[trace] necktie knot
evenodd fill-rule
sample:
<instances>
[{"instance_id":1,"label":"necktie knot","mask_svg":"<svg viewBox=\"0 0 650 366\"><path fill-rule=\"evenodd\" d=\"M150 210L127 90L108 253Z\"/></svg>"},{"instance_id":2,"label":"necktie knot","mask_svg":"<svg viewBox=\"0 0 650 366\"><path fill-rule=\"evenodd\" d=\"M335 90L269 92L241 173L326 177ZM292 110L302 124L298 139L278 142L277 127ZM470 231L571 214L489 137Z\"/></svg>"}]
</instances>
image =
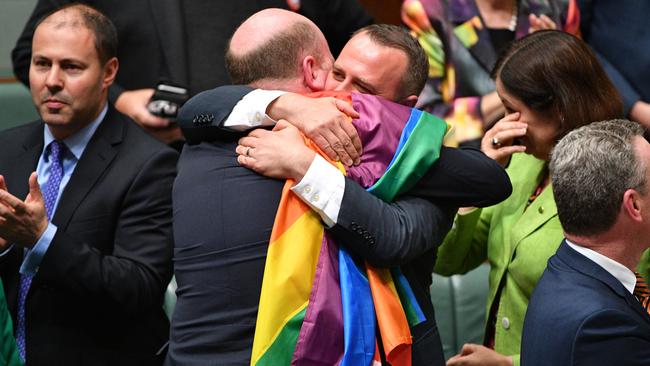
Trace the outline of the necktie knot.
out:
<instances>
[{"instance_id":1,"label":"necktie knot","mask_svg":"<svg viewBox=\"0 0 650 366\"><path fill-rule=\"evenodd\" d=\"M56 165L60 165L62 163L63 159L63 155L65 151L65 147L66 148L64 143L57 140L55 140L50 143L48 147L49 149L49 159L51 159L52 164Z\"/></svg>"}]
</instances>

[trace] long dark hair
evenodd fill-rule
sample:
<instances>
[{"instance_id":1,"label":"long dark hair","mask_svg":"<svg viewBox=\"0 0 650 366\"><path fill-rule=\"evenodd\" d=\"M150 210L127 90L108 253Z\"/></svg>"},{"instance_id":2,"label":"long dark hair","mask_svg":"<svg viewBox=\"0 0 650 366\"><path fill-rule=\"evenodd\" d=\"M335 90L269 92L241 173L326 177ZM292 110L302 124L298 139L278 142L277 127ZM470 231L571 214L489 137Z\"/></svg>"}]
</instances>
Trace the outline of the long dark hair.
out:
<instances>
[{"instance_id":1,"label":"long dark hair","mask_svg":"<svg viewBox=\"0 0 650 366\"><path fill-rule=\"evenodd\" d=\"M623 117L623 108L620 96L610 81L594 54L584 42L571 34L554 30L545 30L532 33L514 42L501 56L492 72L492 76L499 79L504 89L537 112L554 115L560 123L560 129L557 138L558 140L568 132L583 125L597 121L619 118Z\"/></svg>"}]
</instances>

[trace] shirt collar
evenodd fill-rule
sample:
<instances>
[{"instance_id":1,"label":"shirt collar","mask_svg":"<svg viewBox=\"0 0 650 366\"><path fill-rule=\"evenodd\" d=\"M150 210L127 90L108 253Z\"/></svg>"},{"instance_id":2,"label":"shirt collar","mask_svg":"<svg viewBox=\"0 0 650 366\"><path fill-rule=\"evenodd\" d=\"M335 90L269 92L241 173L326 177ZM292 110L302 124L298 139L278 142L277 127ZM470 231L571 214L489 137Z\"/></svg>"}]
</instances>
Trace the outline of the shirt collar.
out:
<instances>
[{"instance_id":1,"label":"shirt collar","mask_svg":"<svg viewBox=\"0 0 650 366\"><path fill-rule=\"evenodd\" d=\"M79 160L87 145L107 113L108 107L108 103L106 103L97 118L80 130L67 138L63 140L67 148L74 156L78 160ZM46 123L44 127L44 150L52 141L56 140L55 139Z\"/></svg>"},{"instance_id":2,"label":"shirt collar","mask_svg":"<svg viewBox=\"0 0 650 366\"><path fill-rule=\"evenodd\" d=\"M636 285L636 275L630 269L608 257L588 248L577 245L566 239L567 244L573 249L599 265L622 283L625 288L632 294Z\"/></svg>"}]
</instances>

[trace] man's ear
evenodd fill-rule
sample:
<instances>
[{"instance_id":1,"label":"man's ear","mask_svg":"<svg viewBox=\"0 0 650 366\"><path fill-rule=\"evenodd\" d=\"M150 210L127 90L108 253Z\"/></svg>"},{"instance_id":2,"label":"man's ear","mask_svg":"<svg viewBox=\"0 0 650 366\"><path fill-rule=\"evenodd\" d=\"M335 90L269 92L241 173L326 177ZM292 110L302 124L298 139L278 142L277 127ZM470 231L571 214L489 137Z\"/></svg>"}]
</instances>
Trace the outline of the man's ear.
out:
<instances>
[{"instance_id":1,"label":"man's ear","mask_svg":"<svg viewBox=\"0 0 650 366\"><path fill-rule=\"evenodd\" d=\"M419 97L415 95L411 95L403 99L398 103L412 108L413 107L416 105L418 98Z\"/></svg>"},{"instance_id":2,"label":"man's ear","mask_svg":"<svg viewBox=\"0 0 650 366\"><path fill-rule=\"evenodd\" d=\"M329 70L324 69L321 64L314 56L309 55L303 58L302 65L303 79L306 87L313 92L320 91L324 90L325 84Z\"/></svg>"},{"instance_id":3,"label":"man's ear","mask_svg":"<svg viewBox=\"0 0 650 366\"><path fill-rule=\"evenodd\" d=\"M650 209L649 207L643 207L643 202L640 193L633 189L629 189L624 192L622 205L622 209L632 221L637 222L642 222L644 217L642 210L646 210Z\"/></svg>"},{"instance_id":4,"label":"man's ear","mask_svg":"<svg viewBox=\"0 0 650 366\"><path fill-rule=\"evenodd\" d=\"M114 57L109 59L104 66L104 73L102 83L104 88L107 88L114 82L119 66L118 58Z\"/></svg>"}]
</instances>

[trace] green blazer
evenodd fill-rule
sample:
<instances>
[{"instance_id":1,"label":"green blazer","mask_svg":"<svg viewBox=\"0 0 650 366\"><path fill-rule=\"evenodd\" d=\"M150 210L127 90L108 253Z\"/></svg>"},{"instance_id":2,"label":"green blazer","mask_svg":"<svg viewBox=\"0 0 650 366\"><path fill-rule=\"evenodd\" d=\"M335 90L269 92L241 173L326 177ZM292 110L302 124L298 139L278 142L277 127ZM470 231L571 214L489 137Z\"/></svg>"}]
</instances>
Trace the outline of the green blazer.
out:
<instances>
[{"instance_id":1,"label":"green blazer","mask_svg":"<svg viewBox=\"0 0 650 366\"><path fill-rule=\"evenodd\" d=\"M526 309L533 290L546 266L548 260L556 251L563 239L563 232L557 215L557 211L550 184L526 210L526 203L540 182L546 162L537 159L529 155L521 153L514 155L507 170L512 182L513 191L510 197L497 205L477 210L465 215L457 215L454 227L447 236L439 250L434 272L446 275L466 273L487 260L491 267L489 277L489 294L487 306L488 317L498 290L501 289L500 301L497 305L495 332L495 351L505 355L513 355L515 364L519 365L520 342Z\"/></svg>"},{"instance_id":2,"label":"green blazer","mask_svg":"<svg viewBox=\"0 0 650 366\"><path fill-rule=\"evenodd\" d=\"M0 366L19 366L23 364L20 358L14 336L12 320L8 310L2 281L0 281Z\"/></svg>"}]
</instances>

